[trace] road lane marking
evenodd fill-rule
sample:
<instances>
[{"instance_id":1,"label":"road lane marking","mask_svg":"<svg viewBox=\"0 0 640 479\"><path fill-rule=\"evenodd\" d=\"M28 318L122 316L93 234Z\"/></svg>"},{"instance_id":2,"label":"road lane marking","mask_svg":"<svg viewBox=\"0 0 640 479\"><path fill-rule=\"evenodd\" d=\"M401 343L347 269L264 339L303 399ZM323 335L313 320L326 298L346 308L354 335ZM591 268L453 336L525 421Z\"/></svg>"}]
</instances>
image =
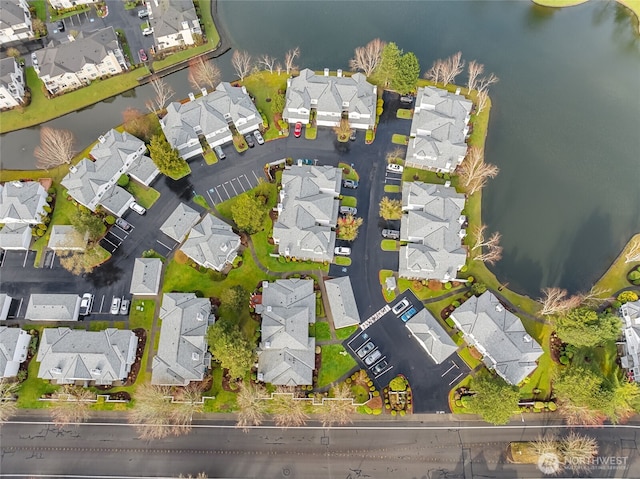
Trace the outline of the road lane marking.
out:
<instances>
[{"instance_id":1,"label":"road lane marking","mask_svg":"<svg viewBox=\"0 0 640 479\"><path fill-rule=\"evenodd\" d=\"M174 247L170 247L163 243L159 240L157 240L158 243L166 248L170 251L172 251L175 246L174 244Z\"/></svg>"}]
</instances>

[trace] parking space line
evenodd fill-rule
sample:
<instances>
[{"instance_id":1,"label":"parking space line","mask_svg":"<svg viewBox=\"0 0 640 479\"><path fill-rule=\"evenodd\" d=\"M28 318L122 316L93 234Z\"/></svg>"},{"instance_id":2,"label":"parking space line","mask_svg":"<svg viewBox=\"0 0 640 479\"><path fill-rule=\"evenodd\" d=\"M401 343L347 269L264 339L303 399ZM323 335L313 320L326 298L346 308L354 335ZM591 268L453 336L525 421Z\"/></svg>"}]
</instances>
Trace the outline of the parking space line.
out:
<instances>
[{"instance_id":1,"label":"parking space line","mask_svg":"<svg viewBox=\"0 0 640 479\"><path fill-rule=\"evenodd\" d=\"M98 312L102 313L102 308L104 304L105 296L106 295L102 295L101 303L100 304L100 308Z\"/></svg>"},{"instance_id":2,"label":"parking space line","mask_svg":"<svg viewBox=\"0 0 640 479\"><path fill-rule=\"evenodd\" d=\"M218 188L222 185L218 185L214 190L218 196L220 200L221 203L223 200L218 190Z\"/></svg>"},{"instance_id":3,"label":"parking space line","mask_svg":"<svg viewBox=\"0 0 640 479\"><path fill-rule=\"evenodd\" d=\"M233 189L236 196L238 195L238 193L234 186L232 182L232 180L229 181L225 183L229 183L230 185Z\"/></svg>"},{"instance_id":4,"label":"parking space line","mask_svg":"<svg viewBox=\"0 0 640 479\"><path fill-rule=\"evenodd\" d=\"M245 180L249 186L249 189L253 188L253 186L249 180L246 176L246 175L243 174L242 176L246 179Z\"/></svg>"},{"instance_id":5,"label":"parking space line","mask_svg":"<svg viewBox=\"0 0 640 479\"><path fill-rule=\"evenodd\" d=\"M242 185L238 177L231 179L231 184L233 185L232 181L235 180L239 183L239 185L242 190L242 192L245 192L246 191Z\"/></svg>"},{"instance_id":6,"label":"parking space line","mask_svg":"<svg viewBox=\"0 0 640 479\"><path fill-rule=\"evenodd\" d=\"M450 386L456 382L462 375L463 377L463 373L461 373L448 384Z\"/></svg>"},{"instance_id":7,"label":"parking space line","mask_svg":"<svg viewBox=\"0 0 640 479\"><path fill-rule=\"evenodd\" d=\"M450 368L443 373L442 372L441 377L443 377L447 374L453 369L455 369L453 368L458 366L454 364L450 367Z\"/></svg>"},{"instance_id":8,"label":"parking space line","mask_svg":"<svg viewBox=\"0 0 640 479\"><path fill-rule=\"evenodd\" d=\"M53 268L55 262L56 256L56 251L53 251L53 255L50 266L50 269L54 269Z\"/></svg>"},{"instance_id":9,"label":"parking space line","mask_svg":"<svg viewBox=\"0 0 640 479\"><path fill-rule=\"evenodd\" d=\"M351 343L355 340L361 337L364 331L360 331L362 332L350 340L347 344L350 348ZM352 347L351 349L355 351Z\"/></svg>"},{"instance_id":10,"label":"parking space line","mask_svg":"<svg viewBox=\"0 0 640 479\"><path fill-rule=\"evenodd\" d=\"M106 237L106 236L102 239L107 242L113 246L114 246L115 249L117 249L119 245L117 245L112 242Z\"/></svg>"},{"instance_id":11,"label":"parking space line","mask_svg":"<svg viewBox=\"0 0 640 479\"><path fill-rule=\"evenodd\" d=\"M159 240L157 240L158 243L166 248L170 251L172 251L175 246L175 245L172 247L170 247L163 243Z\"/></svg>"},{"instance_id":12,"label":"parking space line","mask_svg":"<svg viewBox=\"0 0 640 479\"><path fill-rule=\"evenodd\" d=\"M27 266L26 265L27 260L30 250L27 250L25 254L24 260L23 263L23 268Z\"/></svg>"},{"instance_id":13,"label":"parking space line","mask_svg":"<svg viewBox=\"0 0 640 479\"><path fill-rule=\"evenodd\" d=\"M207 193L212 204L213 205L217 204L216 203L211 196L210 191L212 190L208 190Z\"/></svg>"},{"instance_id":14,"label":"parking space line","mask_svg":"<svg viewBox=\"0 0 640 479\"><path fill-rule=\"evenodd\" d=\"M113 229L108 232L120 240L121 242L125 240L126 239L126 235L125 238L121 238L113 232Z\"/></svg>"},{"instance_id":15,"label":"parking space line","mask_svg":"<svg viewBox=\"0 0 640 479\"><path fill-rule=\"evenodd\" d=\"M2 267L3 266L7 255L6 250L2 256L2 259L0 263L0 267Z\"/></svg>"},{"instance_id":16,"label":"parking space line","mask_svg":"<svg viewBox=\"0 0 640 479\"><path fill-rule=\"evenodd\" d=\"M227 195L227 199L230 199L231 197L226 189L226 186L225 188L224 184L218 186L222 186L225 191L226 195Z\"/></svg>"},{"instance_id":17,"label":"parking space line","mask_svg":"<svg viewBox=\"0 0 640 479\"><path fill-rule=\"evenodd\" d=\"M257 182L259 181L259 179L255 172L255 171L252 170L252 172Z\"/></svg>"},{"instance_id":18,"label":"parking space line","mask_svg":"<svg viewBox=\"0 0 640 479\"><path fill-rule=\"evenodd\" d=\"M375 376L373 377L376 379L392 369L393 369L393 366L391 365L383 371L378 374Z\"/></svg>"},{"instance_id":19,"label":"parking space line","mask_svg":"<svg viewBox=\"0 0 640 479\"><path fill-rule=\"evenodd\" d=\"M21 298L20 301L18 309L15 316L17 319L20 315L20 312L24 299L25 298Z\"/></svg>"}]
</instances>

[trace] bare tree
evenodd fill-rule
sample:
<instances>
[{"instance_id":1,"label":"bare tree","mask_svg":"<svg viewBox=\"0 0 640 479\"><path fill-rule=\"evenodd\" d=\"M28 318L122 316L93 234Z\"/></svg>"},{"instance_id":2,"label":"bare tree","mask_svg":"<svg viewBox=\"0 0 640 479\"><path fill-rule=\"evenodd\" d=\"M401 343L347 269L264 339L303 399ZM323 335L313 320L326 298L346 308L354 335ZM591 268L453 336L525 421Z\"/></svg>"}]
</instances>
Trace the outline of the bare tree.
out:
<instances>
[{"instance_id":1,"label":"bare tree","mask_svg":"<svg viewBox=\"0 0 640 479\"><path fill-rule=\"evenodd\" d=\"M479 76L484 72L484 65L474 60L473 60L468 63L467 69L468 73L467 86L470 91L475 89L477 85L477 80Z\"/></svg>"},{"instance_id":2,"label":"bare tree","mask_svg":"<svg viewBox=\"0 0 640 479\"><path fill-rule=\"evenodd\" d=\"M405 149L401 147L396 147L386 155L386 159L388 163L394 163L398 160L401 160L405 154Z\"/></svg>"},{"instance_id":3,"label":"bare tree","mask_svg":"<svg viewBox=\"0 0 640 479\"><path fill-rule=\"evenodd\" d=\"M484 187L489 178L493 178L498 175L499 170L497 166L484 162L484 151L476 146L469 148L466 158L457 168L457 172L459 176L460 182L466 190L469 195L473 195L477 191Z\"/></svg>"},{"instance_id":4,"label":"bare tree","mask_svg":"<svg viewBox=\"0 0 640 479\"><path fill-rule=\"evenodd\" d=\"M4 378L0 378L0 426L5 423L6 423L9 418L14 415L17 409L15 398L19 385L17 382L9 382Z\"/></svg>"},{"instance_id":5,"label":"bare tree","mask_svg":"<svg viewBox=\"0 0 640 479\"><path fill-rule=\"evenodd\" d=\"M625 263L637 262L640 261L640 238L635 238L630 244L628 249L625 254Z\"/></svg>"},{"instance_id":6,"label":"bare tree","mask_svg":"<svg viewBox=\"0 0 640 479\"><path fill-rule=\"evenodd\" d=\"M316 396L316 400L322 403L315 407L323 427L330 427L334 424L343 425L352 422L352 416L356 410L353 404L353 394L349 385L344 382L332 389L333 398L324 398L321 396Z\"/></svg>"},{"instance_id":7,"label":"bare tree","mask_svg":"<svg viewBox=\"0 0 640 479\"><path fill-rule=\"evenodd\" d=\"M202 412L202 395L201 384L193 382L184 387L176 388L175 395L176 402L172 404L171 416L174 427L172 433L177 436L186 434L191 431L191 427L194 414Z\"/></svg>"},{"instance_id":8,"label":"bare tree","mask_svg":"<svg viewBox=\"0 0 640 479\"><path fill-rule=\"evenodd\" d=\"M276 426L286 429L290 427L296 427L303 426L308 418L305 401L297 400L292 392L286 387L279 387L273 395L272 404L272 410Z\"/></svg>"},{"instance_id":9,"label":"bare tree","mask_svg":"<svg viewBox=\"0 0 640 479\"><path fill-rule=\"evenodd\" d=\"M75 141L74 135L71 131L62 129L56 129L49 127L42 127L40 131L40 144L34 149L34 155L38 160L36 164L37 168L46 170L64 164L70 164L75 152L73 148Z\"/></svg>"},{"instance_id":10,"label":"bare tree","mask_svg":"<svg viewBox=\"0 0 640 479\"><path fill-rule=\"evenodd\" d=\"M559 444L556 435L552 432L543 435L539 435L536 440L532 441L531 444L532 448L536 455L541 456L544 454L554 454L559 455Z\"/></svg>"},{"instance_id":11,"label":"bare tree","mask_svg":"<svg viewBox=\"0 0 640 479\"><path fill-rule=\"evenodd\" d=\"M282 72L283 67L281 63L279 62L277 62L275 66L276 71L279 76Z\"/></svg>"},{"instance_id":12,"label":"bare tree","mask_svg":"<svg viewBox=\"0 0 640 479\"><path fill-rule=\"evenodd\" d=\"M378 38L376 38L363 47L358 47L355 49L354 56L349 63L350 67L353 71L362 70L367 77L371 75L375 69L380 63L382 55L382 51L387 43Z\"/></svg>"},{"instance_id":13,"label":"bare tree","mask_svg":"<svg viewBox=\"0 0 640 479\"><path fill-rule=\"evenodd\" d=\"M85 250L63 250L58 252L58 256L62 267L74 275L78 276L91 273L100 264L101 260L105 260L105 259L98 248L102 248L98 244L91 246L87 246Z\"/></svg>"},{"instance_id":14,"label":"bare tree","mask_svg":"<svg viewBox=\"0 0 640 479\"><path fill-rule=\"evenodd\" d=\"M189 73L188 78L190 83L194 89L206 88L212 90L220 83L221 73L218 67L211 61L204 60L202 57L198 57L189 61Z\"/></svg>"},{"instance_id":15,"label":"bare tree","mask_svg":"<svg viewBox=\"0 0 640 479\"><path fill-rule=\"evenodd\" d=\"M10 57L15 58L13 59L17 60L19 59L21 55L19 51L19 50L14 47L9 47L6 51L7 56Z\"/></svg>"},{"instance_id":16,"label":"bare tree","mask_svg":"<svg viewBox=\"0 0 640 479\"><path fill-rule=\"evenodd\" d=\"M440 82L443 76L443 60L438 59L434 61L430 69L425 72L424 77L429 80L437 84Z\"/></svg>"},{"instance_id":17,"label":"bare tree","mask_svg":"<svg viewBox=\"0 0 640 479\"><path fill-rule=\"evenodd\" d=\"M592 460L598 453L599 448L596 440L588 436L571 431L567 437L562 439L560 443L560 450L564 459L565 464L570 464L570 468L575 472L586 472L590 469Z\"/></svg>"},{"instance_id":18,"label":"bare tree","mask_svg":"<svg viewBox=\"0 0 640 479\"><path fill-rule=\"evenodd\" d=\"M612 299L609 294L610 290L593 286L588 292L579 294L578 297L580 304L589 307L594 307Z\"/></svg>"},{"instance_id":19,"label":"bare tree","mask_svg":"<svg viewBox=\"0 0 640 479\"><path fill-rule=\"evenodd\" d=\"M462 59L462 55L461 51L459 51L452 55L443 61L441 69L442 75L442 79L444 86L455 82L455 78L462 72L465 64L464 60Z\"/></svg>"},{"instance_id":20,"label":"bare tree","mask_svg":"<svg viewBox=\"0 0 640 479\"><path fill-rule=\"evenodd\" d=\"M250 383L241 382L240 389L237 395L237 404L240 410L238 414L238 420L236 426L243 429L244 431L248 431L247 426L250 425L258 426L263 422L264 416L268 407L268 396L265 388L261 385L254 386Z\"/></svg>"},{"instance_id":21,"label":"bare tree","mask_svg":"<svg viewBox=\"0 0 640 479\"><path fill-rule=\"evenodd\" d=\"M503 248L499 244L502 235L498 232L494 232L487 240L485 237L486 225L475 226L473 233L475 240L471 250L474 260L480 261L491 264L495 264L495 262L501 259Z\"/></svg>"},{"instance_id":22,"label":"bare tree","mask_svg":"<svg viewBox=\"0 0 640 479\"><path fill-rule=\"evenodd\" d=\"M285 68L287 75L291 74L291 73L299 68L294 63L296 58L300 55L300 47L296 47L286 52L285 57Z\"/></svg>"},{"instance_id":23,"label":"bare tree","mask_svg":"<svg viewBox=\"0 0 640 479\"><path fill-rule=\"evenodd\" d=\"M488 76L484 77L479 77L477 80L477 90L480 91L488 91L489 86L498 82L500 80L499 79L494 73L490 73Z\"/></svg>"},{"instance_id":24,"label":"bare tree","mask_svg":"<svg viewBox=\"0 0 640 479\"><path fill-rule=\"evenodd\" d=\"M243 81L245 77L249 74L252 68L253 64L253 60L251 56L248 52L240 50L235 50L232 56L231 62L240 80Z\"/></svg>"},{"instance_id":25,"label":"bare tree","mask_svg":"<svg viewBox=\"0 0 640 479\"><path fill-rule=\"evenodd\" d=\"M269 71L269 73L273 73L274 68L276 63L276 58L268 55L269 54L262 54L258 59L258 61L259 65L263 65L265 69Z\"/></svg>"},{"instance_id":26,"label":"bare tree","mask_svg":"<svg viewBox=\"0 0 640 479\"><path fill-rule=\"evenodd\" d=\"M485 90L480 90L477 94L476 100L477 106L477 114L481 113L485 109L487 105L489 100L489 96L487 91Z\"/></svg>"},{"instance_id":27,"label":"bare tree","mask_svg":"<svg viewBox=\"0 0 640 479\"><path fill-rule=\"evenodd\" d=\"M542 304L542 308L539 313L540 314L545 316L565 313L570 310L580 305L580 298L576 296L568 296L568 292L566 290L556 287L549 287L542 290L543 296L537 300Z\"/></svg>"},{"instance_id":28,"label":"bare tree","mask_svg":"<svg viewBox=\"0 0 640 479\"><path fill-rule=\"evenodd\" d=\"M58 427L86 422L90 416L90 410L91 404L90 400L95 399L96 395L89 389L77 386L66 385L57 394L57 401L53 402L50 408L53 422Z\"/></svg>"},{"instance_id":29,"label":"bare tree","mask_svg":"<svg viewBox=\"0 0 640 479\"><path fill-rule=\"evenodd\" d=\"M169 100L174 95L174 91L171 86L166 83L163 79L157 76L153 76L150 82L155 93L155 97L147 101L146 104L147 109L151 112L159 112L165 109Z\"/></svg>"}]
</instances>

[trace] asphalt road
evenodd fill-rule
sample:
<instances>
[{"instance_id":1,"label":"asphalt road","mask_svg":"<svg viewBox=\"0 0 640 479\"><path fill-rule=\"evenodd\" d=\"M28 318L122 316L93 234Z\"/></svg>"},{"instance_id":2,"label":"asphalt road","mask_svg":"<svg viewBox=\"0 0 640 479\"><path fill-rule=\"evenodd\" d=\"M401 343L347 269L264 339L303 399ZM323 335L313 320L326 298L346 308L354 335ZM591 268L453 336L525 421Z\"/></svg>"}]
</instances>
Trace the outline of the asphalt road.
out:
<instances>
[{"instance_id":1,"label":"asphalt road","mask_svg":"<svg viewBox=\"0 0 640 479\"><path fill-rule=\"evenodd\" d=\"M196 427L189 435L150 443L136 439L134 428L124 425L88 425L59 429L47 424L5 424L0 431L1 456L0 461L0 477L90 477L95 476L176 477L180 474L207 473L208 477L259 478L418 478L422 479L531 478L542 476L536 466L510 464L504 454L509 441L534 440L542 429L537 427L517 425L506 428L471 425L474 430L453 422L436 423L432 426L417 422L393 424L369 422L346 428L327 429L310 427L286 430L268 427L250 430L247 434L231 426L207 425ZM598 440L601 458L620 457L614 469L607 466L592 466L589 477L640 477L635 439L636 429L602 428L584 431ZM555 477L580 477L565 473Z\"/></svg>"}]
</instances>

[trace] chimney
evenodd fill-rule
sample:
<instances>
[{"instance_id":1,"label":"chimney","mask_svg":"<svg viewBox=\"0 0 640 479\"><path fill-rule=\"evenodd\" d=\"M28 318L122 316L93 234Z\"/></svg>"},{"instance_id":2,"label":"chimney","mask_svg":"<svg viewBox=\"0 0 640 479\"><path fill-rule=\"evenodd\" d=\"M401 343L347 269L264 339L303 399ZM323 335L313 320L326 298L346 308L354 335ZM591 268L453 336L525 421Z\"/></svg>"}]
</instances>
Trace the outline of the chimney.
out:
<instances>
[{"instance_id":1,"label":"chimney","mask_svg":"<svg viewBox=\"0 0 640 479\"><path fill-rule=\"evenodd\" d=\"M501 304L497 304L495 307L495 310L498 312L502 312L503 310L503 308Z\"/></svg>"},{"instance_id":2,"label":"chimney","mask_svg":"<svg viewBox=\"0 0 640 479\"><path fill-rule=\"evenodd\" d=\"M343 73L342 69L337 69L337 77L342 77L342 73Z\"/></svg>"},{"instance_id":3,"label":"chimney","mask_svg":"<svg viewBox=\"0 0 640 479\"><path fill-rule=\"evenodd\" d=\"M329 76L329 70L328 68L324 68L324 76L327 77Z\"/></svg>"},{"instance_id":4,"label":"chimney","mask_svg":"<svg viewBox=\"0 0 640 479\"><path fill-rule=\"evenodd\" d=\"M190 101L194 101L195 99L195 95L191 92L189 92L188 95Z\"/></svg>"},{"instance_id":5,"label":"chimney","mask_svg":"<svg viewBox=\"0 0 640 479\"><path fill-rule=\"evenodd\" d=\"M242 88L243 93L247 94L247 91L245 86L244 85L240 88Z\"/></svg>"},{"instance_id":6,"label":"chimney","mask_svg":"<svg viewBox=\"0 0 640 479\"><path fill-rule=\"evenodd\" d=\"M102 135L101 134L98 138L98 139L101 144L104 144L106 140L106 138Z\"/></svg>"},{"instance_id":7,"label":"chimney","mask_svg":"<svg viewBox=\"0 0 640 479\"><path fill-rule=\"evenodd\" d=\"M526 334L523 337L523 341L527 343L530 343L532 341L532 337L530 335Z\"/></svg>"},{"instance_id":8,"label":"chimney","mask_svg":"<svg viewBox=\"0 0 640 479\"><path fill-rule=\"evenodd\" d=\"M207 95L207 93L208 93L206 88L201 88L201 92L203 97Z\"/></svg>"},{"instance_id":9,"label":"chimney","mask_svg":"<svg viewBox=\"0 0 640 479\"><path fill-rule=\"evenodd\" d=\"M461 89L458 87L455 92L455 95L460 95Z\"/></svg>"},{"instance_id":10,"label":"chimney","mask_svg":"<svg viewBox=\"0 0 640 479\"><path fill-rule=\"evenodd\" d=\"M451 186L451 181L447 180L446 182L445 180L444 187L446 187L447 188Z\"/></svg>"}]
</instances>

